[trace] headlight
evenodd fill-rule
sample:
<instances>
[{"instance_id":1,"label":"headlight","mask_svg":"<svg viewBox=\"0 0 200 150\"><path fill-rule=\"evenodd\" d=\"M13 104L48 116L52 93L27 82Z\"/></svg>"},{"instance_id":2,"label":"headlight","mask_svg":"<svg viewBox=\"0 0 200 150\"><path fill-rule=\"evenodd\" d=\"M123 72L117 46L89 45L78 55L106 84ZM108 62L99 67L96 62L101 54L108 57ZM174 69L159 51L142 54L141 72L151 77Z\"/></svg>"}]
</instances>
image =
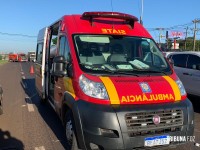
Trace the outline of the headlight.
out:
<instances>
[{"instance_id":1,"label":"headlight","mask_svg":"<svg viewBox=\"0 0 200 150\"><path fill-rule=\"evenodd\" d=\"M79 84L83 92L87 95L95 98L104 99L108 99L108 95L106 90L103 84L104 83L96 82L92 81L87 78L83 75L81 75L79 79Z\"/></svg>"},{"instance_id":2,"label":"headlight","mask_svg":"<svg viewBox=\"0 0 200 150\"><path fill-rule=\"evenodd\" d=\"M180 79L176 80L176 82L179 88L181 95L181 96L186 95L186 92L184 87L181 81L179 80Z\"/></svg>"}]
</instances>

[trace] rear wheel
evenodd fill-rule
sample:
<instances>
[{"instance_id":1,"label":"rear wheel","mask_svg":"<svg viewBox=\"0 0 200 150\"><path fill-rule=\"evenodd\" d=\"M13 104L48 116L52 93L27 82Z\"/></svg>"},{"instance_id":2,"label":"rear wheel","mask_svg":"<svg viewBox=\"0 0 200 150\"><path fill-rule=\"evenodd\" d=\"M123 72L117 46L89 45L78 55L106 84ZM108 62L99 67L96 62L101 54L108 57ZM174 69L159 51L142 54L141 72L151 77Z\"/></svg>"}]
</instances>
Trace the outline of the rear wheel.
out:
<instances>
[{"instance_id":1,"label":"rear wheel","mask_svg":"<svg viewBox=\"0 0 200 150\"><path fill-rule=\"evenodd\" d=\"M79 150L78 148L77 141L76 137L74 124L73 119L72 113L71 111L67 111L65 119L65 129L67 141L68 147L69 150Z\"/></svg>"}]
</instances>

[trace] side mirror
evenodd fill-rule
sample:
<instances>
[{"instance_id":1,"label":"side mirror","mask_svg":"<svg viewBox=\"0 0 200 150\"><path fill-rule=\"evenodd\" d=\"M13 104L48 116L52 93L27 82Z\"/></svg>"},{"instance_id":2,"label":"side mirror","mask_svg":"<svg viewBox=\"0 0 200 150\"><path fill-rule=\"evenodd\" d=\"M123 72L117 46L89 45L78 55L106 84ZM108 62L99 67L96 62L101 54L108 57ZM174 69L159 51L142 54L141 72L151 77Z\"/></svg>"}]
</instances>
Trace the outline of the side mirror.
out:
<instances>
[{"instance_id":1,"label":"side mirror","mask_svg":"<svg viewBox=\"0 0 200 150\"><path fill-rule=\"evenodd\" d=\"M168 58L168 60L170 64L172 67L173 69L174 66L174 62L172 58Z\"/></svg>"},{"instance_id":2,"label":"side mirror","mask_svg":"<svg viewBox=\"0 0 200 150\"><path fill-rule=\"evenodd\" d=\"M62 77L66 75L67 74L66 67L66 61L64 57L62 56L56 56L55 58L54 56L53 63L53 68L52 75L58 77Z\"/></svg>"}]
</instances>

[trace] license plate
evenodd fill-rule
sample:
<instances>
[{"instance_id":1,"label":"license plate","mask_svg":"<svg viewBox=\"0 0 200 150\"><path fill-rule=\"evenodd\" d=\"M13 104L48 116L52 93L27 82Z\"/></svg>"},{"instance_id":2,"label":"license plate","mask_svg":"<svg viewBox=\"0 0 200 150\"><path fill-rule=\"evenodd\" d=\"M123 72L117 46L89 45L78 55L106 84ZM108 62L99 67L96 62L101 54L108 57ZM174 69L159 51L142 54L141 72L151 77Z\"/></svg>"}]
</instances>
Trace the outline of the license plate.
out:
<instances>
[{"instance_id":1,"label":"license plate","mask_svg":"<svg viewBox=\"0 0 200 150\"><path fill-rule=\"evenodd\" d=\"M156 146L161 145L168 145L170 143L170 139L169 135L164 135L162 136L158 136L145 138L144 145L148 147Z\"/></svg>"}]
</instances>

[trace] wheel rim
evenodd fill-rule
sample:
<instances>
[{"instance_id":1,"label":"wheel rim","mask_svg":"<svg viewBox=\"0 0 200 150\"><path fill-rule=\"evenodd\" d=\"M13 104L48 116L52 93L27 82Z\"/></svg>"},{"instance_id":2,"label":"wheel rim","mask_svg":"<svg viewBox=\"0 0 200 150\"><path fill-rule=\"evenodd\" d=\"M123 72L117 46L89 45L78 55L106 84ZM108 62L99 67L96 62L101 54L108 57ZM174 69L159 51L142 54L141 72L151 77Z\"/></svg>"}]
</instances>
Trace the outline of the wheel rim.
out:
<instances>
[{"instance_id":1,"label":"wheel rim","mask_svg":"<svg viewBox=\"0 0 200 150\"><path fill-rule=\"evenodd\" d=\"M67 140L70 146L71 144L72 146L73 134L72 122L70 119L67 123L66 121L66 134Z\"/></svg>"}]
</instances>

